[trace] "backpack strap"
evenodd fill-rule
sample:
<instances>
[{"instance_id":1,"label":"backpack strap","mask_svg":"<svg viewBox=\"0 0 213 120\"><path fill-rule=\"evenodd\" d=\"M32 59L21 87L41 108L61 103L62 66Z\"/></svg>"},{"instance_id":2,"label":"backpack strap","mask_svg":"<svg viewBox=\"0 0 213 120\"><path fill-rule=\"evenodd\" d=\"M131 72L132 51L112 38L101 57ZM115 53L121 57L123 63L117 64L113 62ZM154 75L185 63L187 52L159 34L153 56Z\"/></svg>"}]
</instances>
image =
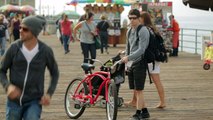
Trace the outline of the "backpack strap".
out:
<instances>
[{"instance_id":1,"label":"backpack strap","mask_svg":"<svg viewBox=\"0 0 213 120\"><path fill-rule=\"evenodd\" d=\"M151 78L151 76L148 66L147 62L146 65L146 69L147 69L150 82L151 85L153 82ZM153 64L153 66L154 66L154 65Z\"/></svg>"},{"instance_id":2,"label":"backpack strap","mask_svg":"<svg viewBox=\"0 0 213 120\"><path fill-rule=\"evenodd\" d=\"M136 44L138 44L139 40L139 35L138 34L140 30L143 26L144 25L140 25L137 27L137 31L136 36L137 34L136 38L137 36Z\"/></svg>"},{"instance_id":3,"label":"backpack strap","mask_svg":"<svg viewBox=\"0 0 213 120\"><path fill-rule=\"evenodd\" d=\"M128 32L127 45L127 51L128 49L127 54L128 56L130 52L129 37L132 29L133 28L130 28L130 30Z\"/></svg>"},{"instance_id":4,"label":"backpack strap","mask_svg":"<svg viewBox=\"0 0 213 120\"><path fill-rule=\"evenodd\" d=\"M136 33L137 31L136 36L137 34L136 38L137 36L136 44L138 44L139 39L138 34L140 30L143 26L144 25L139 25L137 28L137 29ZM130 30L128 32L128 37L127 40L128 38L127 44L128 49L127 47L128 50L128 54L127 52L128 55L130 51L129 38L132 28L130 28Z\"/></svg>"}]
</instances>

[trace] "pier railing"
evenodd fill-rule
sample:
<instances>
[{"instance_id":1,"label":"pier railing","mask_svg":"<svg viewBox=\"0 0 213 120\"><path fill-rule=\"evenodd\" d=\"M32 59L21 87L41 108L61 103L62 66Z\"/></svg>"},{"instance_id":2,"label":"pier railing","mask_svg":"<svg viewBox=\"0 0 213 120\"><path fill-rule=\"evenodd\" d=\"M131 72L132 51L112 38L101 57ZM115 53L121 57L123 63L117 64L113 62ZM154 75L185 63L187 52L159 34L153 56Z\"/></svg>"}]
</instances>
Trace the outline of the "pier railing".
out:
<instances>
[{"instance_id":1,"label":"pier railing","mask_svg":"<svg viewBox=\"0 0 213 120\"><path fill-rule=\"evenodd\" d=\"M186 28L181 28L180 34L179 38L180 38L179 46L179 50L182 51L184 51L197 54L202 54L203 50L202 49L203 42L201 41L206 40L212 40L213 38L213 30L198 29Z\"/></svg>"}]
</instances>

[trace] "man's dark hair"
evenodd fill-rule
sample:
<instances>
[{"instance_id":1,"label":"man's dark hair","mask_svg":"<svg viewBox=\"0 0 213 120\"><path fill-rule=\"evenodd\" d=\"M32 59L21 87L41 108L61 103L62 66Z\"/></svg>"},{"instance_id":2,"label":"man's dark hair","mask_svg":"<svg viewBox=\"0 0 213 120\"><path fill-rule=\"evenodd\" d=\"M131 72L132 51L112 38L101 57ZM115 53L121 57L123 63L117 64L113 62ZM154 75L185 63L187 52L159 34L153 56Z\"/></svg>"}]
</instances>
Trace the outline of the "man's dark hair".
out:
<instances>
[{"instance_id":1,"label":"man's dark hair","mask_svg":"<svg viewBox=\"0 0 213 120\"><path fill-rule=\"evenodd\" d=\"M87 12L89 13L86 13L85 19L88 20L94 15L92 12Z\"/></svg>"},{"instance_id":2,"label":"man's dark hair","mask_svg":"<svg viewBox=\"0 0 213 120\"><path fill-rule=\"evenodd\" d=\"M136 15L139 19L140 15L140 11L137 9L132 9L130 10L128 15Z\"/></svg>"}]
</instances>

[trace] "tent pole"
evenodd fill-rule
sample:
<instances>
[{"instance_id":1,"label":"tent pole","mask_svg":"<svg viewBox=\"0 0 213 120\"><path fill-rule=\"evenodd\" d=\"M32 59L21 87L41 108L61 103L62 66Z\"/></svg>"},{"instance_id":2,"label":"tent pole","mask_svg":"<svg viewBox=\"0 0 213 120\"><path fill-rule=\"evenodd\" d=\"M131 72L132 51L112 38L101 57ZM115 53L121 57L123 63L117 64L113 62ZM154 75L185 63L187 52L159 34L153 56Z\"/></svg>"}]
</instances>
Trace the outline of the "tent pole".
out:
<instances>
[{"instance_id":1,"label":"tent pole","mask_svg":"<svg viewBox=\"0 0 213 120\"><path fill-rule=\"evenodd\" d=\"M19 1L18 5L21 6L21 4L22 0L19 0Z\"/></svg>"}]
</instances>

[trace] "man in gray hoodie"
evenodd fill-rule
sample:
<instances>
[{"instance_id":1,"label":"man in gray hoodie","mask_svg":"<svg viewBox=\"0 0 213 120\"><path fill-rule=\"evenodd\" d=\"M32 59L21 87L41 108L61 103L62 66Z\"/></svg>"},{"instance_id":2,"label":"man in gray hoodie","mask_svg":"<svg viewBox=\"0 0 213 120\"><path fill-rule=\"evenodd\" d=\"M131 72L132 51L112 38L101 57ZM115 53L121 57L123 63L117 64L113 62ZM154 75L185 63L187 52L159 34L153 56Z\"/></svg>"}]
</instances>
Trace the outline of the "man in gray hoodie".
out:
<instances>
[{"instance_id":1,"label":"man in gray hoodie","mask_svg":"<svg viewBox=\"0 0 213 120\"><path fill-rule=\"evenodd\" d=\"M150 116L148 111L145 105L143 93L145 83L146 75L146 64L142 58L142 56L145 52L146 48L148 47L149 41L149 37L150 37L148 29L144 26L140 28L139 32L137 33L138 26L141 24L140 21L140 14L139 10L135 9L131 9L128 16L129 18L131 27L128 31L126 37L127 35L127 39L126 54L122 59L122 62L126 63L128 70L129 89L133 89L133 90L136 96L136 112L132 117L133 120L139 120L145 118L149 118Z\"/></svg>"},{"instance_id":2,"label":"man in gray hoodie","mask_svg":"<svg viewBox=\"0 0 213 120\"><path fill-rule=\"evenodd\" d=\"M3 86L4 87L8 97L6 107L6 120L22 120L20 119L29 120L39 120L41 115L42 105L49 105L52 96L56 88L58 82L59 74L58 66L55 60L53 52L51 48L37 38L43 27L43 24L46 22L44 18L40 16L30 16L23 19L21 24L20 31L20 40L15 41L8 49L3 58L0 69L0 81ZM49 70L51 78L50 84L46 92L44 94L44 85L45 71L46 67ZM9 80L7 77L7 73L9 69Z\"/></svg>"}]
</instances>

